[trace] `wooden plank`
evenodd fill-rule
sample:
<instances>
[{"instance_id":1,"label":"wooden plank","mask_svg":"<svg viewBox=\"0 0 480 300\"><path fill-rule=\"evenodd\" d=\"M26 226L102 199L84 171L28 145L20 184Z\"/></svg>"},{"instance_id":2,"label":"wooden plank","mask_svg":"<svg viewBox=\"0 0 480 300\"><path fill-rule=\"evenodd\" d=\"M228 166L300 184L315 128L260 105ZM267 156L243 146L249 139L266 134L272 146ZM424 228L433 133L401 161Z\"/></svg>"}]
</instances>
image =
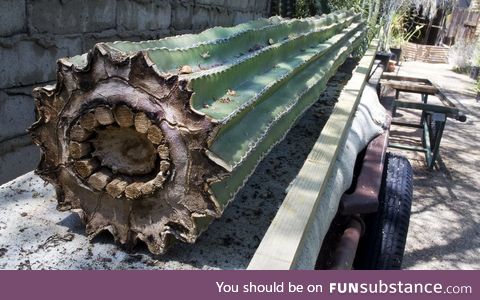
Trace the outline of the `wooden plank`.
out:
<instances>
[{"instance_id":1,"label":"wooden plank","mask_svg":"<svg viewBox=\"0 0 480 300\"><path fill-rule=\"evenodd\" d=\"M445 96L443 92L439 89L439 90L437 94L438 97L444 105L449 107L456 108L456 106L449 98Z\"/></svg>"},{"instance_id":2,"label":"wooden plank","mask_svg":"<svg viewBox=\"0 0 480 300\"><path fill-rule=\"evenodd\" d=\"M442 113L452 118L456 118L460 115L460 111L456 107L452 107L446 106L412 102L406 101L400 101L396 100L396 106L402 108L406 108L420 110L431 112Z\"/></svg>"},{"instance_id":3,"label":"wooden plank","mask_svg":"<svg viewBox=\"0 0 480 300\"><path fill-rule=\"evenodd\" d=\"M386 74L382 76L381 84L389 86L397 90L409 92L420 93L426 93L432 95L438 93L438 88L432 84L430 80L423 78L410 77L406 76L390 75Z\"/></svg>"},{"instance_id":4,"label":"wooden plank","mask_svg":"<svg viewBox=\"0 0 480 300\"><path fill-rule=\"evenodd\" d=\"M379 40L373 40L365 55L361 60L355 70L352 77L344 88L332 113L308 157L288 193L249 264L248 269L291 269L295 267L298 257L303 246L306 233L315 216L319 201L322 197L336 161L340 149L344 147L345 140L349 130L369 73L372 67Z\"/></svg>"},{"instance_id":5,"label":"wooden plank","mask_svg":"<svg viewBox=\"0 0 480 300\"><path fill-rule=\"evenodd\" d=\"M452 20L447 30L447 34L446 36L450 38L454 38L457 34L457 33L461 23L462 24L466 17L467 13L468 13L466 9L457 7L454 7L454 8L451 15L452 15L451 20Z\"/></svg>"},{"instance_id":6,"label":"wooden plank","mask_svg":"<svg viewBox=\"0 0 480 300\"><path fill-rule=\"evenodd\" d=\"M411 77L407 76L391 75L387 74L383 74L382 77L382 79L391 80L399 80L415 82L419 82L427 84L432 85L431 81L425 78Z\"/></svg>"},{"instance_id":7,"label":"wooden plank","mask_svg":"<svg viewBox=\"0 0 480 300\"><path fill-rule=\"evenodd\" d=\"M441 46L420 45L411 43L410 42L402 47L402 55L405 59L418 60L426 62L444 63L448 62L448 54L449 48Z\"/></svg>"},{"instance_id":8,"label":"wooden plank","mask_svg":"<svg viewBox=\"0 0 480 300\"><path fill-rule=\"evenodd\" d=\"M382 80L381 83L383 85L387 85L397 90L401 91L417 93L423 93L433 95L435 94L439 91L436 87L428 85L403 81L386 80Z\"/></svg>"}]
</instances>

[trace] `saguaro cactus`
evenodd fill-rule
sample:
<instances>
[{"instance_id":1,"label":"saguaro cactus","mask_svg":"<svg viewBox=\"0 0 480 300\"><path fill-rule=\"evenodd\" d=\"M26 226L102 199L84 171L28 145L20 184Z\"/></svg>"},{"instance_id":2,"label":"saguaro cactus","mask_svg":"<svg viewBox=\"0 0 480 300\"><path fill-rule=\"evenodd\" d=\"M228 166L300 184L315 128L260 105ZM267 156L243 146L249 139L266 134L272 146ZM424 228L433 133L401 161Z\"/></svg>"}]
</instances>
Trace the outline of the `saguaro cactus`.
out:
<instances>
[{"instance_id":1,"label":"saguaro cactus","mask_svg":"<svg viewBox=\"0 0 480 300\"><path fill-rule=\"evenodd\" d=\"M84 218L87 235L94 236L102 230L109 230L119 243L131 245L142 239L153 253L163 253L174 239L192 243L214 218L218 217L264 156L286 133L303 111L315 101L329 78L354 48L361 43L365 31L360 16L347 10L320 17L288 20L276 17L254 21L229 28L216 27L195 35L185 35L144 42L99 43L88 54L59 60L56 85L34 89L34 96L39 118L30 129L34 142L41 147L43 154L37 173L56 187L59 209L74 209Z\"/></svg>"}]
</instances>

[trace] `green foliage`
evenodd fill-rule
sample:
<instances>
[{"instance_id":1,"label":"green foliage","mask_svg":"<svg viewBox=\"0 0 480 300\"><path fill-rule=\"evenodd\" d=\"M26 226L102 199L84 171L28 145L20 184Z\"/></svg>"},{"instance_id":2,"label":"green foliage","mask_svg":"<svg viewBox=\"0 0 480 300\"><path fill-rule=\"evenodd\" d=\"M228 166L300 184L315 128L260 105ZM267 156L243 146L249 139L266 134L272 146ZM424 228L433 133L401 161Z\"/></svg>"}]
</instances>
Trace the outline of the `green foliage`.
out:
<instances>
[{"instance_id":1,"label":"green foliage","mask_svg":"<svg viewBox=\"0 0 480 300\"><path fill-rule=\"evenodd\" d=\"M377 25L380 8L382 3L381 0L271 0L271 14L285 17L304 18L316 15L328 14L332 11L351 10L362 14L363 18L368 22L369 29L365 38L365 44L368 44L378 33L379 26Z\"/></svg>"},{"instance_id":2,"label":"green foliage","mask_svg":"<svg viewBox=\"0 0 480 300\"><path fill-rule=\"evenodd\" d=\"M272 0L271 3L271 14L274 15L278 15L284 17L293 17L295 12L295 4L296 0Z\"/></svg>"},{"instance_id":3,"label":"green foliage","mask_svg":"<svg viewBox=\"0 0 480 300\"><path fill-rule=\"evenodd\" d=\"M315 15L315 9L314 5L313 0L297 0L295 4L295 10L294 17L299 18L309 17L310 16Z\"/></svg>"},{"instance_id":4,"label":"green foliage","mask_svg":"<svg viewBox=\"0 0 480 300\"><path fill-rule=\"evenodd\" d=\"M410 31L406 28L406 22L409 16L409 11L407 6L403 6L393 15L391 23L388 34L388 45L391 47L400 48L404 44L408 42L411 38L420 33L420 31L423 27L423 25L417 25L414 30Z\"/></svg>"},{"instance_id":5,"label":"green foliage","mask_svg":"<svg viewBox=\"0 0 480 300\"><path fill-rule=\"evenodd\" d=\"M378 0L271 0L271 14L286 17L304 18L316 15L328 14L329 13L336 10L349 9L353 8L355 12L363 12L366 18L368 12L370 3Z\"/></svg>"}]
</instances>

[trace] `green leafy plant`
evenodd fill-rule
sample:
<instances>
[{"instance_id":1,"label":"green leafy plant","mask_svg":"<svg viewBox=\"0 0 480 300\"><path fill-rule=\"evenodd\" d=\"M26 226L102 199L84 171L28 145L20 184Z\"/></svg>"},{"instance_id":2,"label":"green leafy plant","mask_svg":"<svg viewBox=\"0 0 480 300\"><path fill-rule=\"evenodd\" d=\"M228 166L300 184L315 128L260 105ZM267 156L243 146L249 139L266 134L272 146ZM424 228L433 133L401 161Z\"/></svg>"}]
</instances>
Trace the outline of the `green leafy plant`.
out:
<instances>
[{"instance_id":1,"label":"green leafy plant","mask_svg":"<svg viewBox=\"0 0 480 300\"><path fill-rule=\"evenodd\" d=\"M420 31L423 27L423 25L417 25L413 30L409 30L406 25L406 21L408 17L408 10L406 7L402 7L393 15L390 27L387 36L387 40L388 38L387 44L389 47L400 48L406 43L411 40L411 38L420 33Z\"/></svg>"},{"instance_id":2,"label":"green leafy plant","mask_svg":"<svg viewBox=\"0 0 480 300\"><path fill-rule=\"evenodd\" d=\"M303 18L315 15L315 11L313 5L313 1L311 0L296 0L295 3L295 8L294 17L299 18Z\"/></svg>"},{"instance_id":3,"label":"green leafy plant","mask_svg":"<svg viewBox=\"0 0 480 300\"><path fill-rule=\"evenodd\" d=\"M362 9L363 5L362 5L364 1L362 0L329 0L328 3L332 10L347 9L351 9L352 7L355 11L360 12Z\"/></svg>"}]
</instances>

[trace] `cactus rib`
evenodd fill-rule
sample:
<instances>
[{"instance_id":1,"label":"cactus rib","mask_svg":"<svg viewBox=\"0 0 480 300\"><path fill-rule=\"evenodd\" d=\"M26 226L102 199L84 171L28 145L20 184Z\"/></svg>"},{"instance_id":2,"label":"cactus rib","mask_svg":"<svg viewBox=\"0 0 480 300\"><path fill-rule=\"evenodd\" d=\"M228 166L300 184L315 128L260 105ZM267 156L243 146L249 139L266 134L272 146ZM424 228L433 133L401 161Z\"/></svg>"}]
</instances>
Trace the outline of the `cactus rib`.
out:
<instances>
[{"instance_id":1,"label":"cactus rib","mask_svg":"<svg viewBox=\"0 0 480 300\"><path fill-rule=\"evenodd\" d=\"M267 86L272 78L278 78L287 73L292 73L306 59L314 59L318 43L322 43L354 22L354 17L349 17L341 24L332 24L294 37L275 44L233 61L228 65L210 69L207 74L202 74L191 78L189 88L196 91L192 96L192 109L208 116L221 122L230 114L234 113L237 104L241 99L249 99L251 94L258 93ZM227 89L241 90L241 86L251 86L241 93L228 105L220 105L218 99L229 97ZM264 77L262 82L259 74ZM255 79L254 83L249 78ZM286 66L285 61L290 63ZM224 80L227 76L228 80Z\"/></svg>"},{"instance_id":2,"label":"cactus rib","mask_svg":"<svg viewBox=\"0 0 480 300\"><path fill-rule=\"evenodd\" d=\"M332 68L330 62L332 52L338 52L339 44L343 39L348 39L350 34L356 31L350 31L349 34L332 38L337 40L336 42L332 41L332 45L326 55L323 59L312 62L307 61L303 63L305 70L295 76L286 84L282 85L276 91L267 91L264 100L255 105L254 111L249 107L220 129L210 146L210 150L229 163L232 169L239 165L258 141L271 126L271 122L284 112L286 108L291 106L292 100L305 89L310 89L318 80L330 77L324 70ZM255 119L262 127L252 128L248 125ZM357 30L364 28L357 26ZM354 38L357 39L359 31ZM238 144L236 141L242 141Z\"/></svg>"},{"instance_id":3,"label":"cactus rib","mask_svg":"<svg viewBox=\"0 0 480 300\"><path fill-rule=\"evenodd\" d=\"M292 96L296 91L289 92L289 90L281 91L271 97L277 101L281 99L287 103L278 114L271 117L271 121L265 127L262 131L255 131L256 136L254 140L240 145L230 142L235 140L234 134L241 135L245 127L233 127L236 132L212 144L210 148L212 152L218 155L215 150L222 149L222 154L226 153L225 149L232 149L230 154L237 155L238 161L234 161L231 167L232 171L231 176L223 181L212 184L212 193L216 195L219 202L225 205L231 200L238 190L244 183L243 179L248 177L246 174L252 173L264 154L270 150L269 146L272 140L280 140L283 134L296 120L309 106L315 102L319 94L325 87L326 83L330 77L334 75L335 71L343 62L351 51L361 43L364 36L364 32L359 32L349 40L347 44L340 47L343 48L344 52L337 48L335 52L326 57L326 62L309 66L311 73L303 77L298 78L298 82L290 82L294 85L300 82L310 75L311 86L303 89L298 92L299 96ZM241 124L247 124L253 120L259 118L258 114L251 114L243 119ZM263 109L256 109L256 112Z\"/></svg>"}]
</instances>

